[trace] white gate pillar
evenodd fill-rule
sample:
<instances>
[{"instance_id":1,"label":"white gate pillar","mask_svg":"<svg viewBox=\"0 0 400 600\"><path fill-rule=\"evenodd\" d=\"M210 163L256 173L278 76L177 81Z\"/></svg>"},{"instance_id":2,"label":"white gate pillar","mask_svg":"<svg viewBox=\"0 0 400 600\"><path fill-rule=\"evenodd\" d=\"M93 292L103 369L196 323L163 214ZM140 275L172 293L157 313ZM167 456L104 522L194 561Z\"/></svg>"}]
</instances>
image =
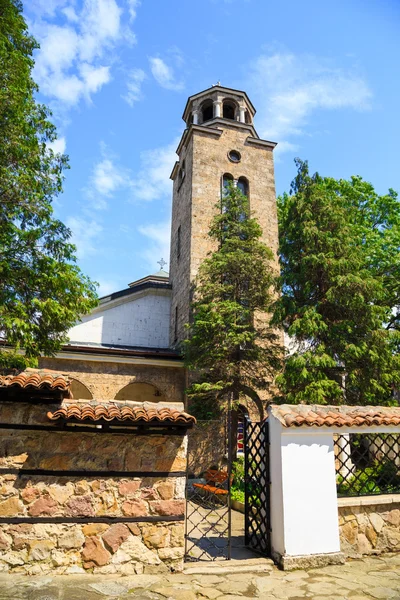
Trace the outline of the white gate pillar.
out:
<instances>
[{"instance_id":1,"label":"white gate pillar","mask_svg":"<svg viewBox=\"0 0 400 600\"><path fill-rule=\"evenodd\" d=\"M302 427L285 427L269 407L270 448L271 508L271 542L273 558L285 569L343 563L345 558L340 552L340 547L333 434L328 428Z\"/></svg>"}]
</instances>

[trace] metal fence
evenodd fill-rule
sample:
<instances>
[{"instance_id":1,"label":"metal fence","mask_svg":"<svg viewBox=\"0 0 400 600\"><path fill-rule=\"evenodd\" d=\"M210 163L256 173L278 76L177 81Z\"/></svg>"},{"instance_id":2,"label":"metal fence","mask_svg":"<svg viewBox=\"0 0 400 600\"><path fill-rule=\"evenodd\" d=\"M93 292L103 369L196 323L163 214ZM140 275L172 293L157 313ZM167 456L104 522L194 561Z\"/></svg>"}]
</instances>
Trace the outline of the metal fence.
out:
<instances>
[{"instance_id":1,"label":"metal fence","mask_svg":"<svg viewBox=\"0 0 400 600\"><path fill-rule=\"evenodd\" d=\"M338 435L334 440L334 445L337 480L337 492L339 497L362 496L395 493L400 493L400 434L386 434L382 433L372 434L358 434L350 434Z\"/></svg>"}]
</instances>

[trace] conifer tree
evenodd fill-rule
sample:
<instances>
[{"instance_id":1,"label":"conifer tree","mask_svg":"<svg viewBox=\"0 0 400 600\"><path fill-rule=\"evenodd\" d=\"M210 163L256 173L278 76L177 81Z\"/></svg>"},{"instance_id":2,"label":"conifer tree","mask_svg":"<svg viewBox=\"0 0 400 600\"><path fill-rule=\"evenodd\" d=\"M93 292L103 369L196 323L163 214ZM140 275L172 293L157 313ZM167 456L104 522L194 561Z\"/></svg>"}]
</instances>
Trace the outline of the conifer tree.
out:
<instances>
[{"instance_id":1,"label":"conifer tree","mask_svg":"<svg viewBox=\"0 0 400 600\"><path fill-rule=\"evenodd\" d=\"M50 120L51 112L36 100L38 89L31 75L34 64L33 53L39 46L29 34L22 12L22 3L18 0L0 0L0 337L15 347L24 349L27 357L37 357L40 353L53 354L66 339L66 332L76 321L80 315L89 311L96 303L95 286L81 272L75 263L75 248L69 241L71 233L63 223L53 217L52 200L62 191L63 171L68 165L67 157L53 152L48 145L57 138L55 128ZM0 365L22 367L24 360L0 351Z\"/></svg>"},{"instance_id":2,"label":"conifer tree","mask_svg":"<svg viewBox=\"0 0 400 600\"><path fill-rule=\"evenodd\" d=\"M292 339L294 351L286 359L284 372L277 379L283 400L290 403L311 403L384 404L393 403L393 391L400 383L399 341L400 319L400 205L395 192L391 189L385 196L379 196L371 184L353 176L349 181L309 174L307 163L297 159L298 174L292 184L290 195L285 194L278 200L282 294L275 317L278 322L283 322L286 331Z\"/></svg>"},{"instance_id":3,"label":"conifer tree","mask_svg":"<svg viewBox=\"0 0 400 600\"><path fill-rule=\"evenodd\" d=\"M202 262L194 290L194 300L192 304L192 320L189 327L189 337L184 346L184 351L186 366L197 374L188 392L192 401L191 408L199 418L212 418L224 409L224 404L230 393L236 403L242 394L256 397L258 391L268 389L280 364L281 350L276 329L271 328L269 312L276 293L276 271L273 266L273 253L261 240L262 231L257 221L250 213L248 198L237 188L229 183L220 204L216 208L216 215L212 222L209 235L217 248Z\"/></svg>"}]
</instances>

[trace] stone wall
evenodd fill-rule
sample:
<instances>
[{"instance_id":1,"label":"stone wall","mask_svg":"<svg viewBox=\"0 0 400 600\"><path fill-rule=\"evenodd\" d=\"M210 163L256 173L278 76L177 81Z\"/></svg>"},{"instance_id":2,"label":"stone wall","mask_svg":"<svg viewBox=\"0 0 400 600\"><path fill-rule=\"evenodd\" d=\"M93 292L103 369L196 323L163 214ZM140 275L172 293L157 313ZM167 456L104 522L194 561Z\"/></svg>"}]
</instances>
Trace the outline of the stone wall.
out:
<instances>
[{"instance_id":1,"label":"stone wall","mask_svg":"<svg viewBox=\"0 0 400 600\"><path fill-rule=\"evenodd\" d=\"M339 521L341 549L348 557L358 558L364 555L379 554L389 552L400 552L400 495L375 496L354 498L338 498L339 508Z\"/></svg>"},{"instance_id":2,"label":"stone wall","mask_svg":"<svg viewBox=\"0 0 400 600\"><path fill-rule=\"evenodd\" d=\"M184 550L184 497L187 439L180 435L138 435L134 433L105 433L6 430L0 430L0 570L32 574L43 573L139 573L181 568ZM6 423L44 424L48 410L53 410L57 406L3 403L0 407L0 422Z\"/></svg>"},{"instance_id":3,"label":"stone wall","mask_svg":"<svg viewBox=\"0 0 400 600\"><path fill-rule=\"evenodd\" d=\"M83 356L81 360L73 360L57 358L40 358L40 368L44 368L67 374L71 377L83 383L89 390L94 398L100 401L112 400L124 386L136 382L152 384L161 392L167 402L183 402L185 385L185 373L183 367L165 367L131 363L98 361L85 360ZM135 401L141 398L130 398Z\"/></svg>"}]
</instances>

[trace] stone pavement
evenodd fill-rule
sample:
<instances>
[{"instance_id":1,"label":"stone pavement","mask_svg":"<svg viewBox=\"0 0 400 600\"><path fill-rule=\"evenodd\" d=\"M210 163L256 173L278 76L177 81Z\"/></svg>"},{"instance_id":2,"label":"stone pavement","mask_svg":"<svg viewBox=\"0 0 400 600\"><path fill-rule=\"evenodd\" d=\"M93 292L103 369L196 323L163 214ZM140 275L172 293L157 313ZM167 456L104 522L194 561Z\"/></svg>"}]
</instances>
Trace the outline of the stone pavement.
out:
<instances>
[{"instance_id":1,"label":"stone pavement","mask_svg":"<svg viewBox=\"0 0 400 600\"><path fill-rule=\"evenodd\" d=\"M0 574L0 600L198 600L245 600L249 598L295 600L310 598L314 600L359 600L364 599L387 600L400 600L400 554L394 554L349 562L345 565L287 572L280 571L267 560L258 559L247 561L190 566L185 573L156 575L148 574L124 577L79 575L32 577Z\"/></svg>"}]
</instances>

